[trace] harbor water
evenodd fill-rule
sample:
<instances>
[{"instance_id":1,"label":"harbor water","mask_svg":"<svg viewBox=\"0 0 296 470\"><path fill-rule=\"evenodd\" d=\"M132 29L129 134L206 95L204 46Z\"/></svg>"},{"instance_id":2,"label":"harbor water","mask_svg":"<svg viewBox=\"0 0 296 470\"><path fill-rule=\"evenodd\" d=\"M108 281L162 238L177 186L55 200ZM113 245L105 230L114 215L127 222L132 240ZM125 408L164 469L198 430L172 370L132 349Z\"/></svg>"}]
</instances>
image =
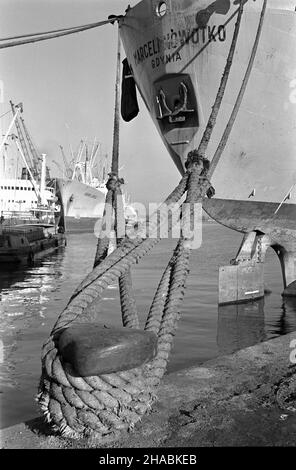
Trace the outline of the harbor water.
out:
<instances>
[{"instance_id":1,"label":"harbor water","mask_svg":"<svg viewBox=\"0 0 296 470\"><path fill-rule=\"evenodd\" d=\"M2 428L33 418L39 413L34 398L36 394L41 370L41 347L77 285L92 268L97 240L93 233L76 232L68 234L66 247L28 268L21 267L0 271L0 329L1 333L0 368L1 390L0 423ZM283 299L281 295L283 288L279 260L270 248L268 252L265 268L265 279L266 293L265 298L251 303L218 307L218 267L229 263L230 259L235 257L243 235L212 222L205 222L203 226L203 242L201 248L192 252L190 273L180 319L168 368L168 372L202 363L207 360L296 330L296 299ZM144 323L149 307L162 272L168 261L176 240L162 240L149 255L133 268L133 282L141 323ZM97 319L109 325L120 325L120 312L117 286L113 285L105 291Z\"/></svg>"}]
</instances>

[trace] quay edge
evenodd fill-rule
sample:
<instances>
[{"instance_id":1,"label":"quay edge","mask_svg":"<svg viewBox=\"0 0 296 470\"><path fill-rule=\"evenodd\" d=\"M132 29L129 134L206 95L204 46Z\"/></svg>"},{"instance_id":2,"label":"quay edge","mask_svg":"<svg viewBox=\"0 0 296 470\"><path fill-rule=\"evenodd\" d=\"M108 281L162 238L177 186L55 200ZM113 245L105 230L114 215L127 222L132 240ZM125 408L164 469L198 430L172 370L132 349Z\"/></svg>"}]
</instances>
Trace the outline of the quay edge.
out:
<instances>
[{"instance_id":1,"label":"quay edge","mask_svg":"<svg viewBox=\"0 0 296 470\"><path fill-rule=\"evenodd\" d=\"M154 405L151 413L143 418L133 431L122 435L121 439L108 445L104 444L104 448L193 447L198 451L198 447L227 446L295 446L296 437L296 352L293 356L293 343L296 350L296 331L289 334L243 349L231 355L223 356L205 363L197 367L193 367L169 374L164 379L158 391L159 400ZM0 431L1 449L58 449L99 448L100 444L92 439L76 440L64 439L53 435L40 417L2 430Z\"/></svg>"}]
</instances>

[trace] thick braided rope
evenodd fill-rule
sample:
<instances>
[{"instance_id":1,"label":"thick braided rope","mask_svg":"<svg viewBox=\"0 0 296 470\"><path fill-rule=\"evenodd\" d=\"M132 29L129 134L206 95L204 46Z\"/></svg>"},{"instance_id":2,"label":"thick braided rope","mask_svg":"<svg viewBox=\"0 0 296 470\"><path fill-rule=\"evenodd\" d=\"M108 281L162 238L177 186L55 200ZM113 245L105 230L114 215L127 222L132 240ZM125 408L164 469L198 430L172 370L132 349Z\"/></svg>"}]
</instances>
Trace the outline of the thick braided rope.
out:
<instances>
[{"instance_id":1,"label":"thick braided rope","mask_svg":"<svg viewBox=\"0 0 296 470\"><path fill-rule=\"evenodd\" d=\"M154 361L150 364L130 371L91 377L77 377L69 364L64 364L59 356L56 344L61 328L68 326L76 319L76 322L89 305L101 295L103 289L116 279L127 273L131 266L135 262L157 243L159 238L144 240L137 238L131 245L129 240L123 240L119 247L109 257L104 259L82 283L74 293L67 306L58 319L49 338L42 351L42 375L40 383L38 399L47 418L62 434L74 437L84 435L94 431L103 443L111 437L113 439L120 430L132 427L147 410L155 398L152 386L157 384L165 371L179 315L179 306L183 298L186 277L188 272L189 246L184 239L180 240L175 252L175 259L163 280L163 285L167 291L166 300L159 327L158 351ZM185 190L181 185L187 182L187 173L171 196L171 203L180 199ZM188 188L187 200L195 201L192 180ZM160 224L153 227L157 230L167 212L167 200L164 215L160 212ZM200 174L196 168L192 170L190 181ZM202 139L202 145L207 145L211 132ZM203 154L206 150L199 146L199 153ZM206 130L211 128L210 119ZM242 1L239 12L242 13ZM203 190L199 196L204 197ZM159 323L159 313L156 317Z\"/></svg>"},{"instance_id":2,"label":"thick braided rope","mask_svg":"<svg viewBox=\"0 0 296 470\"><path fill-rule=\"evenodd\" d=\"M56 38L84 31L102 26L108 23L111 23L120 18L120 16L118 17L112 18L98 22L80 26L55 30L44 32L39 33L27 34L21 36L17 36L5 38L0 39L1 42L7 40L7 42L0 43L0 49L5 48L18 46L22 45ZM19 38L23 38L19 40L13 40Z\"/></svg>"},{"instance_id":3,"label":"thick braided rope","mask_svg":"<svg viewBox=\"0 0 296 470\"><path fill-rule=\"evenodd\" d=\"M57 353L52 362L45 360L38 398L41 407L47 419L52 425L54 429L59 431L62 435L72 437L86 436L90 434L100 438L100 442L104 443L105 439L114 438L117 431L130 428L138 421L151 405L154 399L154 394L144 377L142 370L136 369L115 374L109 374L98 376L91 376L83 378L75 376L69 364L63 364Z\"/></svg>"},{"instance_id":4,"label":"thick braided rope","mask_svg":"<svg viewBox=\"0 0 296 470\"><path fill-rule=\"evenodd\" d=\"M151 307L145 328L158 334L157 352L156 356L150 364L146 366L146 376L150 377L150 381L154 386L158 385L166 370L171 350L174 337L180 316L180 306L183 300L186 280L189 273L189 258L191 249L191 245L182 235L162 277ZM210 184L206 178L199 177L204 171L199 165L194 163L195 158L193 155L190 172L187 195L185 203L192 205L199 201L201 202L205 196ZM191 210L186 213L186 217L191 214ZM189 220L183 221L183 224L188 224ZM202 160L197 156L197 162Z\"/></svg>"},{"instance_id":5,"label":"thick braided rope","mask_svg":"<svg viewBox=\"0 0 296 470\"><path fill-rule=\"evenodd\" d=\"M118 178L119 168L119 145L120 141L119 137L120 131L120 77L121 55L121 46L119 29L118 27L117 58L115 89L115 103L114 114L113 137L112 162L112 174L117 178L117 183L113 189L113 204L115 220L116 246L122 241L123 233L125 238L125 215L121 185L122 180ZM139 328L139 323L136 303L132 291L132 284L130 268L118 278L122 320L123 326L133 328Z\"/></svg>"},{"instance_id":6,"label":"thick braided rope","mask_svg":"<svg viewBox=\"0 0 296 470\"><path fill-rule=\"evenodd\" d=\"M211 113L208 120L207 125L204 132L198 147L198 154L204 157L212 134L221 105L230 73L237 42L243 11L245 0L240 0L240 4L238 9L238 13L237 20L235 26L233 35L232 40L223 74L221 78L220 84Z\"/></svg>"},{"instance_id":7,"label":"thick braided rope","mask_svg":"<svg viewBox=\"0 0 296 470\"><path fill-rule=\"evenodd\" d=\"M77 377L69 364L64 363L58 352L56 344L61 330L69 325L74 321L79 321L83 313L89 305L101 295L104 288L129 270L130 266L134 263L156 244L159 239L145 240L140 239L133 240L124 240L117 249L101 262L93 271L94 276L87 277L86 285L82 284L74 295L54 326L50 337L43 347L42 354L42 373L37 400L40 404L43 412L53 428L65 436L76 437L91 434L99 439L102 444L116 437L116 433L123 429L130 429L150 407L155 398L153 386L145 377L143 368L139 368L128 371L99 376L83 377ZM186 189L187 174L165 202L171 205L179 200ZM164 205L160 219L165 220ZM157 231L156 225L153 231Z\"/></svg>"},{"instance_id":8,"label":"thick braided rope","mask_svg":"<svg viewBox=\"0 0 296 470\"><path fill-rule=\"evenodd\" d=\"M54 343L59 338L57 333L44 347L44 355L43 370L38 398L42 408L47 417L52 423L54 428L60 431L63 435L75 437L92 434L99 437L102 444L111 438L115 438L118 431L132 427L150 407L155 397L153 388L159 381L162 374L159 374L160 364L162 360L162 371L165 370L164 360L158 357L158 361L154 364L153 373L145 367L126 372L121 372L118 380L118 374L109 374L98 377L76 377L69 364L63 364ZM162 319L161 327L164 336L171 320L172 311L175 312L176 295L171 295L170 302L169 314ZM181 285L181 295L179 301L182 300L184 281L180 283L180 270L184 273L184 260L180 267L176 264L176 276L172 279L173 290L176 286L176 283ZM175 322L179 316L174 313ZM185 262L189 262L187 255ZM185 268L185 273L189 269Z\"/></svg>"},{"instance_id":9,"label":"thick braided rope","mask_svg":"<svg viewBox=\"0 0 296 470\"><path fill-rule=\"evenodd\" d=\"M122 318L122 322L124 327L133 328L140 328L139 321L137 311L136 303L134 298L132 294L132 284L131 271L130 269L120 277L119 280L119 287L121 310Z\"/></svg>"},{"instance_id":10,"label":"thick braided rope","mask_svg":"<svg viewBox=\"0 0 296 470\"><path fill-rule=\"evenodd\" d=\"M67 326L75 320L77 321L83 312L92 302L100 297L104 288L128 271L132 264L136 261L155 245L159 238L145 240L137 239L130 245L131 240L123 240L119 247L107 258L103 260L81 284L56 322L48 342L44 345L42 357L42 374L38 399L46 416L62 434L74 436L88 433L90 429L94 430L100 437L101 442L119 429L131 427L136 422L152 403L154 396L150 387L157 384L165 371L177 321L179 316L178 309L184 294L184 287L188 269L188 248L185 249L184 240L177 247L176 260L170 273L170 279L168 293L159 329L159 344L157 356L150 366L128 371L130 380L129 385L133 387L135 380L143 385L138 392L136 402L131 407L131 397L115 402L114 394L122 393L123 389L115 392L113 388L107 392L102 388L101 377L76 377L68 364L63 364L55 345L60 329ZM165 202L165 214L160 210L160 223L166 217L168 202L173 203L180 199L187 186L187 173L176 189ZM69 387L75 393L76 405L67 401L65 397L69 395ZM145 403L141 403L140 397L146 389ZM122 417L121 412L123 407L126 412ZM193 179L198 172L192 171ZM158 226L157 221L154 228L157 232ZM189 195L193 185L189 185ZM144 370L146 377L142 377Z\"/></svg>"},{"instance_id":11,"label":"thick braided rope","mask_svg":"<svg viewBox=\"0 0 296 470\"><path fill-rule=\"evenodd\" d=\"M157 336L158 334L161 322L161 319L164 307L168 292L171 273L172 267L170 262L169 262L164 272L160 281L152 303L149 311L144 330L154 332Z\"/></svg>"},{"instance_id":12,"label":"thick braided rope","mask_svg":"<svg viewBox=\"0 0 296 470\"><path fill-rule=\"evenodd\" d=\"M64 435L76 437L82 434L87 435L91 430L97 433L101 442L110 437L114 438L117 430L126 429L134 425L151 405L154 398L153 386L155 382L152 376L150 381L145 378L141 369L120 373L121 382L113 378L119 374L113 374L112 387L106 388L102 382L102 377L76 377L68 364L62 364L62 360L58 355L55 345L58 334L56 338L52 337L44 347L44 365L40 388L39 399L43 409L49 420L53 421L53 426ZM132 396L127 396L127 392L133 392ZM121 388L115 390L115 385ZM120 400L114 401L117 396ZM125 378L125 384L121 380ZM139 385L135 390L135 384Z\"/></svg>"},{"instance_id":13,"label":"thick braided rope","mask_svg":"<svg viewBox=\"0 0 296 470\"><path fill-rule=\"evenodd\" d=\"M135 328L139 329L139 322L136 304L132 289L132 283L131 270L130 268L118 278L119 288L122 322L124 327ZM125 215L123 199L121 188L119 183L114 191L113 202L115 218L115 229L118 244L122 241L122 234L125 234Z\"/></svg>"},{"instance_id":14,"label":"thick braided rope","mask_svg":"<svg viewBox=\"0 0 296 470\"><path fill-rule=\"evenodd\" d=\"M57 320L51 333L52 335L61 328L68 326L72 321L79 321L79 318L92 303L95 300L101 296L103 291L106 287L114 282L134 264L152 249L160 240L156 235L158 228L158 223L153 221L148 232L156 238L141 239L141 233L144 237L146 233L146 225L142 224L139 234L135 239L124 239L114 251L97 266L86 277L75 291L66 307ZM159 208L160 218L160 226L166 222L167 207L174 206L177 201L181 198L186 189L188 174L186 173L176 188Z\"/></svg>"},{"instance_id":15,"label":"thick braided rope","mask_svg":"<svg viewBox=\"0 0 296 470\"><path fill-rule=\"evenodd\" d=\"M219 161L228 141L228 139L232 129L238 113L250 78L254 63L261 34L267 5L267 0L263 0L263 3L258 26L257 31L252 50L246 71L238 94L232 111L229 119L219 143L212 159L211 160L211 165L209 173L210 178L216 168Z\"/></svg>"},{"instance_id":16,"label":"thick braided rope","mask_svg":"<svg viewBox=\"0 0 296 470\"><path fill-rule=\"evenodd\" d=\"M121 181L115 174L111 173L107 184L108 192L106 196L104 212L102 220L102 229L98 240L96 254L94 263L94 267L101 263L107 256L110 243L110 235L113 219L113 211L114 213L114 226L116 233L125 234L125 219L123 199L121 189ZM131 274L130 269L119 278L119 290L123 325L132 328L139 328L139 323L135 299L132 294L132 285ZM122 237L121 239L117 237L116 243L122 241ZM95 303L100 299L96 299Z\"/></svg>"},{"instance_id":17,"label":"thick braided rope","mask_svg":"<svg viewBox=\"0 0 296 470\"><path fill-rule=\"evenodd\" d=\"M172 265L170 273L169 286L161 319L158 334L157 353L155 358L146 367L146 376L154 386L158 385L166 370L174 336L180 316L180 306L184 296L185 287L185 283L189 270L189 249L184 247L184 239L181 239L176 248L171 263Z\"/></svg>"},{"instance_id":18,"label":"thick braided rope","mask_svg":"<svg viewBox=\"0 0 296 470\"><path fill-rule=\"evenodd\" d=\"M108 223L111 229L110 217L111 219L113 215L109 213L112 207L113 193L113 189L108 189L105 200L105 205L102 220L101 236L98 239L97 247L95 257L94 263L94 267L100 264L106 257L108 253L109 243L110 240L106 233L107 231ZM105 236L102 236L103 231L105 234Z\"/></svg>"}]
</instances>

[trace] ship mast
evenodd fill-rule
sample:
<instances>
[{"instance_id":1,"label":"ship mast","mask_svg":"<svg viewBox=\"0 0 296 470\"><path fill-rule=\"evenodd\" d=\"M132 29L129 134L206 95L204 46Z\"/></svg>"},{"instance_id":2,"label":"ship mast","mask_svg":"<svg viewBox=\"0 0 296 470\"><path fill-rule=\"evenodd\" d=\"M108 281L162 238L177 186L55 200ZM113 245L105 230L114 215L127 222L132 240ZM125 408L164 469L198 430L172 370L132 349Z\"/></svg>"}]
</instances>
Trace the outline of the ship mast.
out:
<instances>
[{"instance_id":1,"label":"ship mast","mask_svg":"<svg viewBox=\"0 0 296 470\"><path fill-rule=\"evenodd\" d=\"M68 178L70 178L72 176L72 172L71 167L67 159L62 145L58 146L60 147L61 152L64 164L65 169L65 173Z\"/></svg>"}]
</instances>

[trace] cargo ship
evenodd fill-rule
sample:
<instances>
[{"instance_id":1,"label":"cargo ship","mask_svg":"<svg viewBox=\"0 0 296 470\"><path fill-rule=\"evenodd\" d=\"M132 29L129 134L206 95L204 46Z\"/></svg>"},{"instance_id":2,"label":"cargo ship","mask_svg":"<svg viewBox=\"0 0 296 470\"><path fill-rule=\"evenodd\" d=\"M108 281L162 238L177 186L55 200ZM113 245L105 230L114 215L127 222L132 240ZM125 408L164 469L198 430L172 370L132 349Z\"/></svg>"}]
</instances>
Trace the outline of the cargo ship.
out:
<instances>
[{"instance_id":1,"label":"cargo ship","mask_svg":"<svg viewBox=\"0 0 296 470\"><path fill-rule=\"evenodd\" d=\"M0 180L0 264L6 264L33 263L35 259L45 256L65 244L64 226L62 208L59 204L54 187L47 179L46 155L42 154L39 158L24 122L20 117L22 110L21 104L15 106L11 103L13 117L6 133L1 143L1 150L4 148L2 173ZM15 178L5 176L6 159L13 157L8 155L8 148L15 145L17 151L15 171ZM11 133L14 124L18 134ZM21 171L21 175L17 175L17 168Z\"/></svg>"},{"instance_id":2,"label":"cargo ship","mask_svg":"<svg viewBox=\"0 0 296 470\"><path fill-rule=\"evenodd\" d=\"M135 81L153 120L171 156L180 172L184 173L184 163L190 150L197 148L213 105L230 46L239 2L227 0L198 0L164 1L144 0L128 10L120 23L121 37ZM226 214L240 205L247 220L255 206L260 216L260 207L269 204L271 215L286 196L285 209L289 220L295 221L296 187L296 135L295 130L296 108L296 87L295 74L296 52L296 22L295 1L269 0L258 50L253 70L244 99L223 156L212 178L216 198L206 201L206 208L214 217L218 207L223 204ZM246 1L235 55L225 96L208 151L210 159L216 149L236 99L251 52L263 1ZM251 222L228 222L231 227L242 230L253 229Z\"/></svg>"},{"instance_id":3,"label":"cargo ship","mask_svg":"<svg viewBox=\"0 0 296 470\"><path fill-rule=\"evenodd\" d=\"M70 177L56 179L57 194L64 210L67 231L90 231L95 229L96 222L102 218L105 205L105 199L107 192L106 184L108 177L108 155L100 155L96 165L96 158L100 145L95 139L90 149L89 145L85 141L81 140L76 155L72 154L72 165L68 163L69 159L66 157L62 147L61 148L64 164L63 172ZM129 202L127 195L123 194L125 209L127 218L135 218L136 214Z\"/></svg>"},{"instance_id":4,"label":"cargo ship","mask_svg":"<svg viewBox=\"0 0 296 470\"><path fill-rule=\"evenodd\" d=\"M203 201L203 207L210 217L224 225L245 234L243 242L233 264L255 260L254 253L263 262L267 246L274 248L281 262L285 287L296 279L295 259L296 247L296 141L295 123L296 117L296 22L295 1L289 0L178 0L143 0L132 7L128 7L124 15L118 20L121 37L131 74L164 144L180 173L184 173L188 153L198 148L210 117L227 63L234 36L239 13L241 17L234 53L231 59L229 75L224 94L205 156L211 161L221 145L233 112L237 113L221 157L210 180L216 195ZM260 289L244 289L246 299L264 295L262 285ZM238 97L244 84L242 101L237 108ZM230 278L226 278L225 286L229 285ZM238 282L237 277L233 277L232 282Z\"/></svg>"}]
</instances>

